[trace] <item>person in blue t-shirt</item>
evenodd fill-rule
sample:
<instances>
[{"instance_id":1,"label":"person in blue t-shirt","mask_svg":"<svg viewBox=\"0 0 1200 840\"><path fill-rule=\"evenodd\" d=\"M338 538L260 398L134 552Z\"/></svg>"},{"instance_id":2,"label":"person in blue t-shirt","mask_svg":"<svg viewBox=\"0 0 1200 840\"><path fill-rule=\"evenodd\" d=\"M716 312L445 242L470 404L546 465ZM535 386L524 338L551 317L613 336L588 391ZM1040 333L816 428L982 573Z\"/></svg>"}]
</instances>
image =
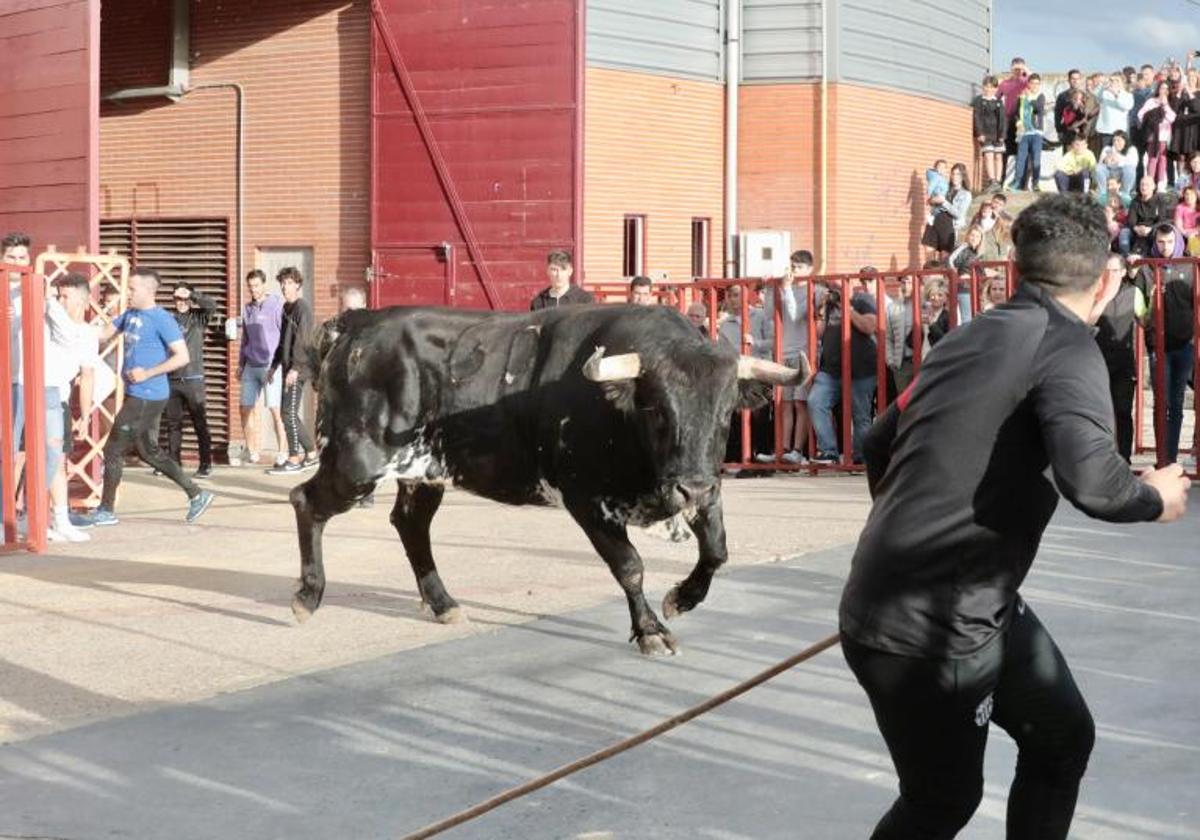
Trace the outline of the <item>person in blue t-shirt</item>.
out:
<instances>
[{"instance_id":1,"label":"person in blue t-shirt","mask_svg":"<svg viewBox=\"0 0 1200 840\"><path fill-rule=\"evenodd\" d=\"M104 448L104 479L101 505L89 516L82 519L82 525L115 525L118 521L113 509L126 455L135 449L141 459L170 478L186 492L190 500L185 521L194 522L213 502L213 493L203 490L183 473L180 466L162 452L157 443L159 421L171 392L167 373L186 367L190 360L186 342L174 317L154 302L160 280L155 270L137 267L132 270L130 278L129 309L117 317L103 332L102 340L107 341L117 334L123 335L125 352L122 373L126 385L125 398Z\"/></svg>"}]
</instances>

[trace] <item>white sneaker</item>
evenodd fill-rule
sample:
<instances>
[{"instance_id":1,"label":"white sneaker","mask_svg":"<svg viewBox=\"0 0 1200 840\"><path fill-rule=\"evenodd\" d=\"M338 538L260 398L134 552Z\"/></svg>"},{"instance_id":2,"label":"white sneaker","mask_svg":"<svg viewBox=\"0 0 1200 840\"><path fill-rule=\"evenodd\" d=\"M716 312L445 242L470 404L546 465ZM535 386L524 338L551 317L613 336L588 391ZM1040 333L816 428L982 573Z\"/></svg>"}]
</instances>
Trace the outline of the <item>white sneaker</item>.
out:
<instances>
[{"instance_id":1,"label":"white sneaker","mask_svg":"<svg viewBox=\"0 0 1200 840\"><path fill-rule=\"evenodd\" d=\"M280 468L289 461L288 456L285 454L277 454L274 463L274 468Z\"/></svg>"},{"instance_id":2,"label":"white sneaker","mask_svg":"<svg viewBox=\"0 0 1200 840\"><path fill-rule=\"evenodd\" d=\"M774 453L756 453L754 456L754 460L758 463L775 463L775 458Z\"/></svg>"},{"instance_id":3,"label":"white sneaker","mask_svg":"<svg viewBox=\"0 0 1200 840\"><path fill-rule=\"evenodd\" d=\"M47 539L51 542L64 542L75 543L88 541L92 538L90 534L67 524L62 526L57 526L49 528L47 532Z\"/></svg>"},{"instance_id":4,"label":"white sneaker","mask_svg":"<svg viewBox=\"0 0 1200 840\"><path fill-rule=\"evenodd\" d=\"M792 450L787 452L786 452L781 456L781 460L785 463L797 465L803 463L807 459L798 451Z\"/></svg>"}]
</instances>

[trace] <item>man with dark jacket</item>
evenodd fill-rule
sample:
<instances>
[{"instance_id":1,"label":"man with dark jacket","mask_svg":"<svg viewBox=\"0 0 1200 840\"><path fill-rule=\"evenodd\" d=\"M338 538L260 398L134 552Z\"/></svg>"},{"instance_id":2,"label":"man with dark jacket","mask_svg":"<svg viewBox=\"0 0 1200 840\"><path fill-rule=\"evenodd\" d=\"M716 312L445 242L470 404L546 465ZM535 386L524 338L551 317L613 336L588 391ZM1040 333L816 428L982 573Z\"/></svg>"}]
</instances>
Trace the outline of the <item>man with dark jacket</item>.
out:
<instances>
[{"instance_id":1,"label":"man with dark jacket","mask_svg":"<svg viewBox=\"0 0 1200 840\"><path fill-rule=\"evenodd\" d=\"M564 250L554 250L547 255L547 273L551 284L531 300L530 311L557 307L562 305L589 304L596 302L590 293L571 283L573 265L570 253Z\"/></svg>"},{"instance_id":2,"label":"man with dark jacket","mask_svg":"<svg viewBox=\"0 0 1200 840\"><path fill-rule=\"evenodd\" d=\"M1167 461L1172 464L1177 459L1183 420L1186 389L1194 370L1194 271L1192 265L1185 263L1166 264L1159 270L1162 287L1167 430L1166 451ZM1164 222L1154 229L1153 257L1176 260L1185 257L1183 235L1172 225ZM1147 270L1142 273L1143 288L1150 313L1147 317L1146 340L1152 363L1156 352L1156 318L1153 314L1155 302L1153 271Z\"/></svg>"},{"instance_id":3,"label":"man with dark jacket","mask_svg":"<svg viewBox=\"0 0 1200 840\"><path fill-rule=\"evenodd\" d=\"M181 462L183 416L185 409L191 420L198 444L199 467L193 476L197 478L209 478L212 474L212 444L205 413L204 342L209 320L216 307L216 302L199 292L186 282L176 283L173 293L175 308L174 316L184 337L190 359L186 367L173 371L168 375L170 391L165 413L168 436L168 454L177 464Z\"/></svg>"},{"instance_id":4,"label":"man with dark jacket","mask_svg":"<svg viewBox=\"0 0 1200 840\"><path fill-rule=\"evenodd\" d=\"M866 692L900 779L900 796L872 833L873 840L953 837L967 824L982 798L984 755L990 720L1010 734L1020 751L1007 809L1007 837L1065 840L1095 735L1093 720L1059 648L1018 592L1059 499L1055 487L1083 512L1108 522L1169 522L1184 515L1188 482L1177 465L1136 478L1115 447L1107 376L1090 328L1115 292L1115 278L1104 271L1110 242L1102 208L1079 197L1054 195L1026 208L1012 229L1022 286L1013 299L952 332L927 359L914 382L873 428L864 446L873 505L854 556L839 611L843 653Z\"/></svg>"},{"instance_id":5,"label":"man with dark jacket","mask_svg":"<svg viewBox=\"0 0 1200 840\"><path fill-rule=\"evenodd\" d=\"M1135 344L1135 324L1144 319L1147 309L1141 278L1141 269L1134 258L1129 260L1116 253L1108 257L1106 272L1120 278L1120 284L1114 298L1105 309L1097 323L1096 340L1108 370L1110 394L1114 409L1116 438L1118 450L1127 463L1131 460L1133 441L1133 411L1136 381Z\"/></svg>"},{"instance_id":6,"label":"man with dark jacket","mask_svg":"<svg viewBox=\"0 0 1200 840\"><path fill-rule=\"evenodd\" d=\"M1142 256L1149 256L1154 244L1154 229L1161 224L1169 224L1172 220L1172 210L1164 196L1157 191L1157 185L1153 177L1146 175L1140 180L1137 194L1133 199L1129 208L1126 226L1119 233L1118 240L1120 254L1127 256L1132 253Z\"/></svg>"},{"instance_id":7,"label":"man with dark jacket","mask_svg":"<svg viewBox=\"0 0 1200 840\"><path fill-rule=\"evenodd\" d=\"M312 310L302 296L303 276L299 270L289 266L280 270L277 276L284 298L280 339L268 376L268 382L278 375L283 375L283 391L281 404L289 455L288 459L278 466L266 471L273 475L297 473L316 466L316 450L311 435L300 416L301 403L304 387L310 376L306 347L313 328Z\"/></svg>"}]
</instances>

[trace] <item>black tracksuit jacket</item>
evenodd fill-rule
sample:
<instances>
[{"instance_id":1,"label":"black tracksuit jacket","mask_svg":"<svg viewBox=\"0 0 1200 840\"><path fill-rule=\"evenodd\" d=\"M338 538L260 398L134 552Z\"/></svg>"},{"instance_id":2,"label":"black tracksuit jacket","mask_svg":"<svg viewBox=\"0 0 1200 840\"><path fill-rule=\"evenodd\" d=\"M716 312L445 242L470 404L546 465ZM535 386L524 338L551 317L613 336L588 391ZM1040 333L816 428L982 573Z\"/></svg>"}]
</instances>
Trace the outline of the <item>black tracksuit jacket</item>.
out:
<instances>
[{"instance_id":1,"label":"black tracksuit jacket","mask_svg":"<svg viewBox=\"0 0 1200 840\"><path fill-rule=\"evenodd\" d=\"M895 654L932 659L961 658L976 652L1010 622L1018 590L1035 557L1041 537L1056 507L1059 493L1089 516L1112 522L1153 521L1163 513L1158 492L1136 478L1117 451L1108 374L1090 328L1037 285L1025 283L1013 299L951 332L928 358L909 394L888 409L867 435L864 451L874 504L858 544L840 607L841 632L861 644Z\"/></svg>"}]
</instances>

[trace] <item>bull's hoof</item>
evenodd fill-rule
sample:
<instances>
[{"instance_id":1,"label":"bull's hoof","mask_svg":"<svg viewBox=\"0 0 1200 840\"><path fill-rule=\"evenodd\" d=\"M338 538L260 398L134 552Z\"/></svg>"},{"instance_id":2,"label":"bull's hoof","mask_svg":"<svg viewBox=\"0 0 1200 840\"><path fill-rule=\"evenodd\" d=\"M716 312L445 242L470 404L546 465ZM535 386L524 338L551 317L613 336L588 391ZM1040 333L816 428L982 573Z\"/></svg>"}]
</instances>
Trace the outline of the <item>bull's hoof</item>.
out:
<instances>
[{"instance_id":1,"label":"bull's hoof","mask_svg":"<svg viewBox=\"0 0 1200 840\"><path fill-rule=\"evenodd\" d=\"M662 601L661 608L664 616L668 621L694 609L702 599L698 599L688 594L683 591L683 584L676 584L667 594Z\"/></svg>"},{"instance_id":2,"label":"bull's hoof","mask_svg":"<svg viewBox=\"0 0 1200 840\"><path fill-rule=\"evenodd\" d=\"M664 630L659 633L645 634L636 638L640 653L647 656L664 655L676 655L679 651L679 646L673 635Z\"/></svg>"},{"instance_id":3,"label":"bull's hoof","mask_svg":"<svg viewBox=\"0 0 1200 840\"><path fill-rule=\"evenodd\" d=\"M465 623L468 619L466 613L457 605L448 608L439 613L435 611L431 604L426 601L422 601L420 609L422 616L429 618L439 623L446 624L452 624Z\"/></svg>"},{"instance_id":4,"label":"bull's hoof","mask_svg":"<svg viewBox=\"0 0 1200 840\"><path fill-rule=\"evenodd\" d=\"M435 616L436 620L440 623L445 624L456 624L468 622L468 618L465 612L459 607L455 606Z\"/></svg>"},{"instance_id":5,"label":"bull's hoof","mask_svg":"<svg viewBox=\"0 0 1200 840\"><path fill-rule=\"evenodd\" d=\"M313 609L308 606L298 593L293 599L291 605L297 623L302 624L306 622L313 614Z\"/></svg>"}]
</instances>

